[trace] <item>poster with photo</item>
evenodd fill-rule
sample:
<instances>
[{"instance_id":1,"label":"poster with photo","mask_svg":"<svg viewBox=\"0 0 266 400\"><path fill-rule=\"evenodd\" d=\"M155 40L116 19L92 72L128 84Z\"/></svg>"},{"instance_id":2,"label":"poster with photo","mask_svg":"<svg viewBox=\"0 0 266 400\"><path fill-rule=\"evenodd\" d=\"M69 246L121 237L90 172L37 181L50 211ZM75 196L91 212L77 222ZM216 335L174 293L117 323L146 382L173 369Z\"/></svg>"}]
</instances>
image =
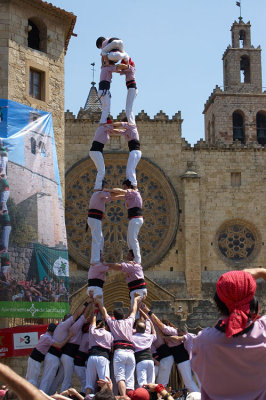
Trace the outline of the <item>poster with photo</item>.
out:
<instances>
[{"instance_id":1,"label":"poster with photo","mask_svg":"<svg viewBox=\"0 0 266 400\"><path fill-rule=\"evenodd\" d=\"M41 318L61 318L68 310L69 284L69 268L64 213L52 119L51 114L25 105L4 99L0 99L0 317Z\"/></svg>"}]
</instances>

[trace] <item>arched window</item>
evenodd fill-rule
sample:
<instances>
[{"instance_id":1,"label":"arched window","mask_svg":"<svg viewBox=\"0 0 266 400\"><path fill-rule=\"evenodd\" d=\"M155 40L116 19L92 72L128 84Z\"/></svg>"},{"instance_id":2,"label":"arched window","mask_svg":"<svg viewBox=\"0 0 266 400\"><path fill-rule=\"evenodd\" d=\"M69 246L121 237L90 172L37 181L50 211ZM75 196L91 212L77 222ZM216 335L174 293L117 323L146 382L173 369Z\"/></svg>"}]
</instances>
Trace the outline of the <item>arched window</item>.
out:
<instances>
[{"instance_id":1,"label":"arched window","mask_svg":"<svg viewBox=\"0 0 266 400\"><path fill-rule=\"evenodd\" d=\"M248 56L242 56L240 60L240 77L241 83L250 83L250 60Z\"/></svg>"},{"instance_id":2,"label":"arched window","mask_svg":"<svg viewBox=\"0 0 266 400\"><path fill-rule=\"evenodd\" d=\"M257 139L258 143L264 146L266 143L266 112L261 111L257 113L256 118L257 135Z\"/></svg>"},{"instance_id":3,"label":"arched window","mask_svg":"<svg viewBox=\"0 0 266 400\"><path fill-rule=\"evenodd\" d=\"M245 138L244 119L243 114L239 111L235 111L233 114L232 118L233 122L233 141L238 140L242 143L244 144L245 142Z\"/></svg>"},{"instance_id":4,"label":"arched window","mask_svg":"<svg viewBox=\"0 0 266 400\"><path fill-rule=\"evenodd\" d=\"M244 30L240 30L239 33L239 46L240 48L244 48L245 44L245 32Z\"/></svg>"},{"instance_id":5,"label":"arched window","mask_svg":"<svg viewBox=\"0 0 266 400\"><path fill-rule=\"evenodd\" d=\"M46 157L46 149L44 143L40 141L39 144L39 151L42 157Z\"/></svg>"},{"instance_id":6,"label":"arched window","mask_svg":"<svg viewBox=\"0 0 266 400\"><path fill-rule=\"evenodd\" d=\"M35 155L36 153L36 141L32 136L31 141L31 153Z\"/></svg>"},{"instance_id":7,"label":"arched window","mask_svg":"<svg viewBox=\"0 0 266 400\"><path fill-rule=\"evenodd\" d=\"M47 51L47 30L46 26L43 22L43 21L38 18L35 17L28 20L28 47L29 47L33 49L45 52Z\"/></svg>"}]
</instances>

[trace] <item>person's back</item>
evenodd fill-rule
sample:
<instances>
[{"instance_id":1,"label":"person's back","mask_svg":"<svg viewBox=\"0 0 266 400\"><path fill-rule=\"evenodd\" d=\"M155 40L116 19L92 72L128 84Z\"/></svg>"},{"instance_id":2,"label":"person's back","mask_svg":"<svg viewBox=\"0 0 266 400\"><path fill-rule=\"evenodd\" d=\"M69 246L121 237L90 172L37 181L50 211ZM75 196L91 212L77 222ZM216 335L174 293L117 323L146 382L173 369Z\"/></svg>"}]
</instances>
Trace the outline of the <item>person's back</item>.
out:
<instances>
[{"instance_id":1,"label":"person's back","mask_svg":"<svg viewBox=\"0 0 266 400\"><path fill-rule=\"evenodd\" d=\"M258 311L258 303L255 297L256 289L256 279L262 278L266 281L266 269L256 268L243 271L231 271L222 275L217 282L214 299L219 310L223 316L214 328L206 328L193 339L191 364L193 369L197 374L201 383L202 400L266 400L266 381L265 377L266 367L266 315L259 318Z\"/></svg>"},{"instance_id":2,"label":"person's back","mask_svg":"<svg viewBox=\"0 0 266 400\"><path fill-rule=\"evenodd\" d=\"M198 374L202 387L202 400L256 400L266 400L266 381L265 377L266 369L266 315L255 321L253 327L246 333L233 337L227 338L224 332L219 331L217 328L205 328L193 341L193 349L192 368Z\"/></svg>"}]
</instances>

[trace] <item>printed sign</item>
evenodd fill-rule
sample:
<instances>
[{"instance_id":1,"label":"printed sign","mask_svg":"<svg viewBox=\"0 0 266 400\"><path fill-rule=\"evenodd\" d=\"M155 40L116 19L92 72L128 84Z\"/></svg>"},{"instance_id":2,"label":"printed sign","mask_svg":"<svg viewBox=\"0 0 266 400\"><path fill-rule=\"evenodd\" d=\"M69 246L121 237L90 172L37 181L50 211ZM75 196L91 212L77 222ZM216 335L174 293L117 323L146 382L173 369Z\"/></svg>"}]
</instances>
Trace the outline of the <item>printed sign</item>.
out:
<instances>
[{"instance_id":1,"label":"printed sign","mask_svg":"<svg viewBox=\"0 0 266 400\"><path fill-rule=\"evenodd\" d=\"M44 111L32 108L28 106L4 99L0 99L1 116L0 121L0 200L1 204L0 223L0 317L41 318L59 318L69 311L69 268L63 205L53 128L52 115Z\"/></svg>"}]
</instances>

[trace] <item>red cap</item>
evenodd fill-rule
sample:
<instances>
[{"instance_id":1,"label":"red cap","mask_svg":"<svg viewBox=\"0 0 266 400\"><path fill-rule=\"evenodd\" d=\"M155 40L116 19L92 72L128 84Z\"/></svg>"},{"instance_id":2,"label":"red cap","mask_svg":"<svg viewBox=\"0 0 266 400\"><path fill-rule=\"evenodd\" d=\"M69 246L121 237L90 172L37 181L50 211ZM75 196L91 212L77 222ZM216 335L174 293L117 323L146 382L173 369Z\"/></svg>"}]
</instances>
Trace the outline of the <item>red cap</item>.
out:
<instances>
[{"instance_id":1,"label":"red cap","mask_svg":"<svg viewBox=\"0 0 266 400\"><path fill-rule=\"evenodd\" d=\"M256 282L254 278L251 274L244 271L231 271L222 275L217 282L216 289L217 294L220 300L225 304L229 311L230 315L224 322L226 325L226 336L230 337L242 331L247 327L248 315L250 312L250 302L254 296L256 291Z\"/></svg>"},{"instance_id":2,"label":"red cap","mask_svg":"<svg viewBox=\"0 0 266 400\"><path fill-rule=\"evenodd\" d=\"M130 400L149 400L150 398L149 392L144 388L138 388L135 390L127 391L127 395L132 399Z\"/></svg>"}]
</instances>

